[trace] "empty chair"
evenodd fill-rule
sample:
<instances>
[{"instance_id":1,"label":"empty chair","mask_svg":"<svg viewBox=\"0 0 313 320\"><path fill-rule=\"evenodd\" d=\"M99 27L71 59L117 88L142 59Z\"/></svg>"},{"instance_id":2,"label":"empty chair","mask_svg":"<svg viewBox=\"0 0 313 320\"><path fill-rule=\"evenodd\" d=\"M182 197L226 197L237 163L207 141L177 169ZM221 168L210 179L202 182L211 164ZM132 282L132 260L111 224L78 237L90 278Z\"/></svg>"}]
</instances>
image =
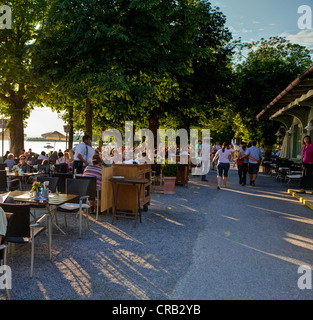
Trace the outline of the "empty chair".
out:
<instances>
[{"instance_id":1,"label":"empty chair","mask_svg":"<svg viewBox=\"0 0 313 320\"><path fill-rule=\"evenodd\" d=\"M67 163L62 163L54 166L59 166L59 168L58 172L65 173L69 172L68 165Z\"/></svg>"},{"instance_id":2,"label":"empty chair","mask_svg":"<svg viewBox=\"0 0 313 320\"><path fill-rule=\"evenodd\" d=\"M68 165L65 163L61 163L63 164L56 164L54 165L55 169L55 172L65 173L69 172Z\"/></svg>"},{"instance_id":3,"label":"empty chair","mask_svg":"<svg viewBox=\"0 0 313 320\"><path fill-rule=\"evenodd\" d=\"M40 226L40 224L47 216L46 214L42 215L34 224L30 224L30 205L26 204L21 205L19 204L5 204L1 203L0 206L4 211L12 213L8 221L7 232L5 236L5 242L8 243L24 244L29 243L31 244L31 258L30 277L34 276L33 275L34 258L35 238L40 234L46 229L44 226Z\"/></svg>"},{"instance_id":4,"label":"empty chair","mask_svg":"<svg viewBox=\"0 0 313 320\"><path fill-rule=\"evenodd\" d=\"M21 183L20 179L9 179L7 176L7 175L6 171L2 170L1 172L0 170L0 191L9 191L12 189L21 188Z\"/></svg>"},{"instance_id":5,"label":"empty chair","mask_svg":"<svg viewBox=\"0 0 313 320\"><path fill-rule=\"evenodd\" d=\"M37 177L37 181L42 183L46 181L49 181L49 186L48 184L49 191L50 189L52 193L55 193L56 191L56 189L59 179L58 177Z\"/></svg>"},{"instance_id":6,"label":"empty chair","mask_svg":"<svg viewBox=\"0 0 313 320\"><path fill-rule=\"evenodd\" d=\"M97 179L94 175L94 177L80 176L76 176L76 179L84 180L88 180L90 181L89 186L87 192L88 197L89 195L89 200L94 201L95 201L95 203L94 205L96 209L96 220L98 220L99 208L100 195L101 189L97 189Z\"/></svg>"},{"instance_id":7,"label":"empty chair","mask_svg":"<svg viewBox=\"0 0 313 320\"><path fill-rule=\"evenodd\" d=\"M86 211L86 218L88 227L89 229L89 210L90 206L88 205L88 201L89 197L87 194L89 184L89 180L66 179L66 194L72 194L80 196L69 202L57 207L56 212L67 214L74 214L78 215L79 233L79 237L81 237L82 224L82 220L83 212Z\"/></svg>"},{"instance_id":8,"label":"empty chair","mask_svg":"<svg viewBox=\"0 0 313 320\"><path fill-rule=\"evenodd\" d=\"M39 164L38 167L38 171L45 175L49 175L50 173L50 165L45 165Z\"/></svg>"},{"instance_id":9,"label":"empty chair","mask_svg":"<svg viewBox=\"0 0 313 320\"><path fill-rule=\"evenodd\" d=\"M59 178L57 186L58 190L58 192L65 193L66 189L65 182L66 184L66 179L71 179L73 178L73 174L71 173L65 173L55 172L53 176Z\"/></svg>"}]
</instances>

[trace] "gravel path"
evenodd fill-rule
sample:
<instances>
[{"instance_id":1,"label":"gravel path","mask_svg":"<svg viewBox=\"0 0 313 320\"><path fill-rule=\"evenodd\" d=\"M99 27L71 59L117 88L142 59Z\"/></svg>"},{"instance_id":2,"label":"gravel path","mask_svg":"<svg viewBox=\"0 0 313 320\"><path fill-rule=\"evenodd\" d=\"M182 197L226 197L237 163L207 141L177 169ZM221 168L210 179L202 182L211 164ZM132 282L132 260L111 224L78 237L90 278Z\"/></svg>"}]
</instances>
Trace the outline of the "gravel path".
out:
<instances>
[{"instance_id":1,"label":"gravel path","mask_svg":"<svg viewBox=\"0 0 313 320\"><path fill-rule=\"evenodd\" d=\"M36 243L34 277L29 279L30 253L30 246L16 246L15 254L8 257L8 265L12 267L13 277L11 298L18 300L73 300L90 299L120 300L223 299L312 299L312 291L302 291L297 288L297 267L303 263L313 265L312 247L313 222L311 210L301 205L287 194L285 189L268 176L260 177L256 188L237 186L237 171L231 170L229 188L225 190L216 190L216 179L214 171L209 174L209 182L200 182L198 178L193 178L188 187L176 186L176 195L164 195L161 191L155 190L148 212L143 212L142 222L135 229L131 220L119 219L112 226L111 215L102 214L96 222L93 215L89 231L84 223L82 239L78 238L77 222L74 217L68 218L69 225L66 229L67 235L53 234L52 261L47 260L47 236L41 235ZM4 290L0 290L0 299L6 299ZM59 221L62 226L63 220L61 215Z\"/></svg>"},{"instance_id":2,"label":"gravel path","mask_svg":"<svg viewBox=\"0 0 313 320\"><path fill-rule=\"evenodd\" d=\"M192 262L192 249L199 233L202 229L209 209L207 205L211 198L212 191L200 182L196 181L190 183L188 187L176 186L176 195L165 195L161 192L156 190L153 194L151 204L148 211L142 213L142 223L137 222L136 229L132 220L120 219L111 224L111 215L100 215L96 222L93 215L89 231L84 222L83 227L82 239L78 238L77 220L72 216L68 217L68 226L65 230L67 235L53 234L52 261L47 261L47 237L43 234L36 239L34 274L33 278L29 279L30 253L30 246L16 246L14 256L8 255L8 264L12 269L13 277L11 295L11 299L34 299L38 300L47 299L59 300L96 299L171 299L171 293L180 277L187 271ZM63 217L59 215L58 220L61 227L63 223ZM206 200L204 206L198 206L204 197ZM4 292L0 291L0 300L5 298Z\"/></svg>"}]
</instances>

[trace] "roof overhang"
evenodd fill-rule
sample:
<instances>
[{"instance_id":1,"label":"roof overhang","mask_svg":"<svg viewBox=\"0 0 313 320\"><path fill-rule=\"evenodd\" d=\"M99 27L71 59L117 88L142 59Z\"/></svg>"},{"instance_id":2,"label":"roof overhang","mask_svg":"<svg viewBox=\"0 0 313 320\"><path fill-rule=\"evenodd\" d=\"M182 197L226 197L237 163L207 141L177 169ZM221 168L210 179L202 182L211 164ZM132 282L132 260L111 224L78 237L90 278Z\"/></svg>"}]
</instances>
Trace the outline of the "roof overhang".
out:
<instances>
[{"instance_id":1,"label":"roof overhang","mask_svg":"<svg viewBox=\"0 0 313 320\"><path fill-rule=\"evenodd\" d=\"M256 116L259 121L260 119L273 118L281 114L285 111L300 105L313 105L313 65L306 70L303 74L296 79L284 90L263 110Z\"/></svg>"}]
</instances>

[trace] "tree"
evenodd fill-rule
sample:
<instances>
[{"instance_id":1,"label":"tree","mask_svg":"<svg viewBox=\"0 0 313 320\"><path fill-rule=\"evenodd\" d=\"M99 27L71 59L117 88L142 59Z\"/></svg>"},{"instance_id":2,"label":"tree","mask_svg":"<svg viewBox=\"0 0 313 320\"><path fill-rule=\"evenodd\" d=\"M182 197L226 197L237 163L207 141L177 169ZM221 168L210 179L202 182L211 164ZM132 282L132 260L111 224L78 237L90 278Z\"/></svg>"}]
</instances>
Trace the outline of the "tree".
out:
<instances>
[{"instance_id":1,"label":"tree","mask_svg":"<svg viewBox=\"0 0 313 320\"><path fill-rule=\"evenodd\" d=\"M61 93L77 101L88 101L87 107L92 105L93 115L92 127L100 129L110 125L120 126L125 120L132 120L143 125L147 125L155 132L159 125L168 122L170 118L174 124L204 123L208 114L206 111L218 102L218 96L226 91L226 79L230 74L228 66L231 50L228 45L231 35L225 27L225 17L206 1L197 0L189 1L185 0L175 1L140 0L96 1L54 0L51 4L46 26L38 48L36 66L38 74L44 73L48 80L56 84L56 88ZM86 119L91 113L82 112Z\"/></svg>"},{"instance_id":2,"label":"tree","mask_svg":"<svg viewBox=\"0 0 313 320\"><path fill-rule=\"evenodd\" d=\"M41 31L41 28L44 22L48 2L44 0L29 1L25 0L13 0L5 2L12 10L12 29L1 30L0 35L0 54L1 58L0 71L0 99L2 104L1 113L10 118L9 124L11 145L10 150L17 156L20 150L24 148L24 127L25 121L29 116L32 109L36 104L40 104L40 95L44 88L37 82L33 72L32 60L37 38Z\"/></svg>"},{"instance_id":3,"label":"tree","mask_svg":"<svg viewBox=\"0 0 313 320\"><path fill-rule=\"evenodd\" d=\"M259 140L265 144L272 145L276 142L275 132L278 128L276 123L266 120L258 122L255 117L283 90L297 77L305 71L312 63L309 50L302 46L291 43L284 38L280 37L274 37L267 40L261 39L261 41L251 43L242 47L242 49L248 50L247 59L236 66L236 72L238 92L238 96L235 105L236 116L234 119L234 126L236 127L237 135L241 135L246 141L252 140Z\"/></svg>"}]
</instances>

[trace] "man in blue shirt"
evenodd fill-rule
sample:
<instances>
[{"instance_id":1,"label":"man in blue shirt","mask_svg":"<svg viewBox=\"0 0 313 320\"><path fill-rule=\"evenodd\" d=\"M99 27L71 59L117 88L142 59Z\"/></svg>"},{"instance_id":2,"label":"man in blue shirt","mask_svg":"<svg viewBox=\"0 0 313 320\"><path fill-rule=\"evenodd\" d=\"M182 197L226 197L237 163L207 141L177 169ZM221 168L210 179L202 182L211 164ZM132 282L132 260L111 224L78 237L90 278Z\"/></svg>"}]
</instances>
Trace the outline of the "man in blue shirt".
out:
<instances>
[{"instance_id":1,"label":"man in blue shirt","mask_svg":"<svg viewBox=\"0 0 313 320\"><path fill-rule=\"evenodd\" d=\"M261 162L262 158L262 153L260 149L256 147L256 141L252 141L252 146L246 150L245 154L242 158L249 157L249 169L250 185L255 186L255 181L257 177L257 175L259 171L259 166Z\"/></svg>"}]
</instances>

